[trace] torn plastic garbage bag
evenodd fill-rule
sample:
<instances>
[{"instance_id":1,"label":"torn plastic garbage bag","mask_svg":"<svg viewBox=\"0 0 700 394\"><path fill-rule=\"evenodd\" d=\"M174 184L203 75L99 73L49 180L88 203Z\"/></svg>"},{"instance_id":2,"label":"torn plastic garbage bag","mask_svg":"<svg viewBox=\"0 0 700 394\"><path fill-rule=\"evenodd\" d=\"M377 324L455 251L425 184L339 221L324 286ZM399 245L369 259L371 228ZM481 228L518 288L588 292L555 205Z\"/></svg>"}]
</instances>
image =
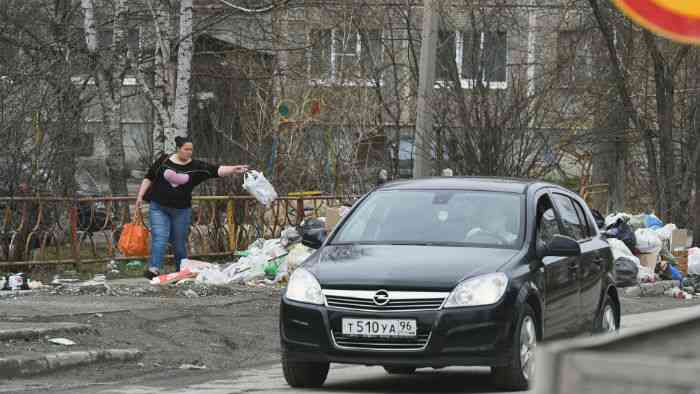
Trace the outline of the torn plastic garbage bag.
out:
<instances>
[{"instance_id":1,"label":"torn plastic garbage bag","mask_svg":"<svg viewBox=\"0 0 700 394\"><path fill-rule=\"evenodd\" d=\"M296 243L301 242L302 238L300 234L295 227L290 226L282 231L280 240L282 245L286 247L289 245Z\"/></svg>"},{"instance_id":2,"label":"torn plastic garbage bag","mask_svg":"<svg viewBox=\"0 0 700 394\"><path fill-rule=\"evenodd\" d=\"M652 214L646 214L644 218L644 222L646 227L650 229L655 230L662 228L664 224L658 217Z\"/></svg>"},{"instance_id":3,"label":"torn plastic garbage bag","mask_svg":"<svg viewBox=\"0 0 700 394\"><path fill-rule=\"evenodd\" d=\"M654 230L661 240L664 241L670 240L672 236L674 230L678 229L677 228L675 224L667 224L661 228Z\"/></svg>"},{"instance_id":4,"label":"torn plastic garbage bag","mask_svg":"<svg viewBox=\"0 0 700 394\"><path fill-rule=\"evenodd\" d=\"M641 253L657 253L660 251L662 244L661 240L652 229L647 228L645 229L639 229L635 232L636 244L637 250Z\"/></svg>"},{"instance_id":5,"label":"torn plastic garbage bag","mask_svg":"<svg viewBox=\"0 0 700 394\"><path fill-rule=\"evenodd\" d=\"M275 200L276 200L278 196L273 186L265 177L262 173L254 170L251 170L245 173L244 178L243 188L256 198L260 203L267 207Z\"/></svg>"},{"instance_id":6,"label":"torn plastic garbage bag","mask_svg":"<svg viewBox=\"0 0 700 394\"><path fill-rule=\"evenodd\" d=\"M230 279L226 274L221 271L217 269L210 268L210 269L201 270L197 275L196 282L203 283L211 285L224 285L229 283Z\"/></svg>"},{"instance_id":7,"label":"torn plastic garbage bag","mask_svg":"<svg viewBox=\"0 0 700 394\"><path fill-rule=\"evenodd\" d=\"M639 266L637 263L627 257L620 257L615 260L615 275L616 285L619 287L630 287L634 286L638 284Z\"/></svg>"},{"instance_id":8,"label":"torn plastic garbage bag","mask_svg":"<svg viewBox=\"0 0 700 394\"><path fill-rule=\"evenodd\" d=\"M325 241L326 235L325 222L319 219L309 219L304 221L301 228L302 236L302 244L309 247L316 248L320 245Z\"/></svg>"},{"instance_id":9,"label":"torn plastic garbage bag","mask_svg":"<svg viewBox=\"0 0 700 394\"><path fill-rule=\"evenodd\" d=\"M640 214L638 215L634 215L630 216L628 220L628 224L635 230L642 228L646 228L645 221L645 216L644 214Z\"/></svg>"},{"instance_id":10,"label":"torn plastic garbage bag","mask_svg":"<svg viewBox=\"0 0 700 394\"><path fill-rule=\"evenodd\" d=\"M314 250L304 245L300 244L296 244L291 248L289 253L286 257L286 263L290 271L291 272L301 265L307 258L313 254Z\"/></svg>"},{"instance_id":11,"label":"torn plastic garbage bag","mask_svg":"<svg viewBox=\"0 0 700 394\"><path fill-rule=\"evenodd\" d=\"M613 213L606 216L604 220L605 228L609 228L619 223L620 222L626 222L629 216L623 213Z\"/></svg>"},{"instance_id":12,"label":"torn plastic garbage bag","mask_svg":"<svg viewBox=\"0 0 700 394\"><path fill-rule=\"evenodd\" d=\"M607 240L610 246L614 259L616 260L623 257L628 259L634 262L638 266L640 265L640 261L638 257L635 256L625 244L625 243L615 238L609 238Z\"/></svg>"},{"instance_id":13,"label":"torn plastic garbage bag","mask_svg":"<svg viewBox=\"0 0 700 394\"><path fill-rule=\"evenodd\" d=\"M626 245L628 249L632 251L636 248L637 242L634 231L632 229L625 221L619 220L609 227L603 234L610 238L615 238L622 241Z\"/></svg>"},{"instance_id":14,"label":"torn plastic garbage bag","mask_svg":"<svg viewBox=\"0 0 700 394\"><path fill-rule=\"evenodd\" d=\"M688 275L700 275L700 248L696 247L688 249Z\"/></svg>"}]
</instances>

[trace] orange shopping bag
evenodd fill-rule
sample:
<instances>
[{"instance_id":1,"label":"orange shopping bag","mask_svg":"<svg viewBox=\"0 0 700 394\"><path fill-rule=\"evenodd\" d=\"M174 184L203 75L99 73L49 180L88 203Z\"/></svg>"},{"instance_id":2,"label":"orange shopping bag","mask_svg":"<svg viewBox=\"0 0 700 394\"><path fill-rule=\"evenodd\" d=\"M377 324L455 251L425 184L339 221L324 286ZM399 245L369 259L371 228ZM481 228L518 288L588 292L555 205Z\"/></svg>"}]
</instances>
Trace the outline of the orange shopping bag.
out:
<instances>
[{"instance_id":1,"label":"orange shopping bag","mask_svg":"<svg viewBox=\"0 0 700 394\"><path fill-rule=\"evenodd\" d=\"M132 222L124 225L123 230L118 243L119 250L126 256L145 256L149 254L150 250L150 234L144 223L140 210L137 209L134 215Z\"/></svg>"}]
</instances>

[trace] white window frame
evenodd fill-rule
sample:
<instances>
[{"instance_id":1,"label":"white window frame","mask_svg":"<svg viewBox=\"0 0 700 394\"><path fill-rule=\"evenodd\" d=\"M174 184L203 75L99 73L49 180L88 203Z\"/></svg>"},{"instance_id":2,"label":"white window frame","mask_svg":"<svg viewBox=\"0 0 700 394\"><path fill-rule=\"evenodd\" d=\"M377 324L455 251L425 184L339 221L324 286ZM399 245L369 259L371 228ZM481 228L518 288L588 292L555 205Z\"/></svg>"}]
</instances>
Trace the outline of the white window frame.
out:
<instances>
[{"instance_id":1,"label":"white window frame","mask_svg":"<svg viewBox=\"0 0 700 394\"><path fill-rule=\"evenodd\" d=\"M455 35L455 61L462 89L473 89L477 87L477 79L463 78L462 74L463 66L464 40L462 31L454 31L450 33ZM503 67L506 67L506 77L505 81L488 81L488 88L494 90L504 90L508 88L508 57L507 34L506 35L506 62ZM449 81L441 80L436 80L435 85L436 89L449 87ZM480 52L483 53L485 36L484 32L480 30ZM482 70L482 76L481 83L486 85L485 74L486 70Z\"/></svg>"},{"instance_id":2,"label":"white window frame","mask_svg":"<svg viewBox=\"0 0 700 394\"><path fill-rule=\"evenodd\" d=\"M356 58L359 63L362 55L362 43L360 31L356 31L356 46L354 54L339 53L336 44L336 34L342 30L338 28L332 28L330 40L331 44L330 64L329 68L330 74L330 78L312 78L308 81L313 85L326 86L371 87L377 86L377 81L371 78L367 79L338 79L337 63L336 58L345 56ZM379 79L379 86L384 86L384 79ZM381 39L384 40L384 32L382 29ZM309 68L309 73L311 72Z\"/></svg>"}]
</instances>

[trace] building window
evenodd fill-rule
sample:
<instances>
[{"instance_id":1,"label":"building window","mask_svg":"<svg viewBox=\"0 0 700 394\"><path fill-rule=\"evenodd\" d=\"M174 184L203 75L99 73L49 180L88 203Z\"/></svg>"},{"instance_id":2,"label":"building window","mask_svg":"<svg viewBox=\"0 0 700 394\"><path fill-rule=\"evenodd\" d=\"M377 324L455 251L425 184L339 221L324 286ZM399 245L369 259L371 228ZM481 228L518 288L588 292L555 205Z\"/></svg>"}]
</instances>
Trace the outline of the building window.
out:
<instances>
[{"instance_id":1,"label":"building window","mask_svg":"<svg viewBox=\"0 0 700 394\"><path fill-rule=\"evenodd\" d=\"M103 29L98 29L98 48L102 49L111 47L113 43L113 30L110 28ZM129 49L136 50L140 49L140 33L139 28L129 28L127 31L127 45Z\"/></svg>"},{"instance_id":2,"label":"building window","mask_svg":"<svg viewBox=\"0 0 700 394\"><path fill-rule=\"evenodd\" d=\"M471 89L475 87L477 83L482 83L486 87L493 89L505 89L507 85L507 36L506 32L500 31L485 32L473 31L456 32L440 31L439 36L436 75L439 87L459 77L462 88Z\"/></svg>"},{"instance_id":3,"label":"building window","mask_svg":"<svg viewBox=\"0 0 700 394\"><path fill-rule=\"evenodd\" d=\"M382 62L382 30L361 30L325 29L312 31L312 48L309 58L310 73L312 81L322 84L367 85L373 85L382 80L377 71Z\"/></svg>"},{"instance_id":4,"label":"building window","mask_svg":"<svg viewBox=\"0 0 700 394\"><path fill-rule=\"evenodd\" d=\"M80 157L91 157L94 153L94 134L88 133L82 132L84 133L79 133L78 139L79 143L77 147L77 155Z\"/></svg>"},{"instance_id":5,"label":"building window","mask_svg":"<svg viewBox=\"0 0 700 394\"><path fill-rule=\"evenodd\" d=\"M592 62L591 43L589 38L584 32L574 30L572 31L560 31L558 36L557 57L560 86L563 88L574 88L590 82L592 75Z\"/></svg>"}]
</instances>

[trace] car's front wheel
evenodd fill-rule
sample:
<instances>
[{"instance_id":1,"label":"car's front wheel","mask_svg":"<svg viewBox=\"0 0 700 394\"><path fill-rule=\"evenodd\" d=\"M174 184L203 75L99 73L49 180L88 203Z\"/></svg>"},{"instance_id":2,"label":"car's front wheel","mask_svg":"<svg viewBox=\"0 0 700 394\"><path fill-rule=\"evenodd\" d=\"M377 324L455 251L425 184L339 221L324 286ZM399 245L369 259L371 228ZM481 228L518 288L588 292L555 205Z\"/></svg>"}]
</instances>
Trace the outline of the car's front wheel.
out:
<instances>
[{"instance_id":1,"label":"car's front wheel","mask_svg":"<svg viewBox=\"0 0 700 394\"><path fill-rule=\"evenodd\" d=\"M529 388L530 383L534 377L535 367L534 356L537 343L537 330L536 326L537 322L535 314L531 307L525 303L514 334L514 347L509 365L504 367L492 367L492 376L495 384L505 389L512 390L525 390Z\"/></svg>"},{"instance_id":2,"label":"car's front wheel","mask_svg":"<svg viewBox=\"0 0 700 394\"><path fill-rule=\"evenodd\" d=\"M415 372L416 368L412 367L390 366L384 366L385 371L389 374L394 374L405 375L412 374Z\"/></svg>"},{"instance_id":3,"label":"car's front wheel","mask_svg":"<svg viewBox=\"0 0 700 394\"><path fill-rule=\"evenodd\" d=\"M595 333L609 333L619 331L619 310L616 305L608 295L606 295L599 315L596 319L594 330Z\"/></svg>"},{"instance_id":4,"label":"car's front wheel","mask_svg":"<svg viewBox=\"0 0 700 394\"><path fill-rule=\"evenodd\" d=\"M284 353L282 359L282 366L285 379L290 386L296 388L317 388L323 385L327 377L329 369L329 363L325 362L302 362L290 361Z\"/></svg>"}]
</instances>

